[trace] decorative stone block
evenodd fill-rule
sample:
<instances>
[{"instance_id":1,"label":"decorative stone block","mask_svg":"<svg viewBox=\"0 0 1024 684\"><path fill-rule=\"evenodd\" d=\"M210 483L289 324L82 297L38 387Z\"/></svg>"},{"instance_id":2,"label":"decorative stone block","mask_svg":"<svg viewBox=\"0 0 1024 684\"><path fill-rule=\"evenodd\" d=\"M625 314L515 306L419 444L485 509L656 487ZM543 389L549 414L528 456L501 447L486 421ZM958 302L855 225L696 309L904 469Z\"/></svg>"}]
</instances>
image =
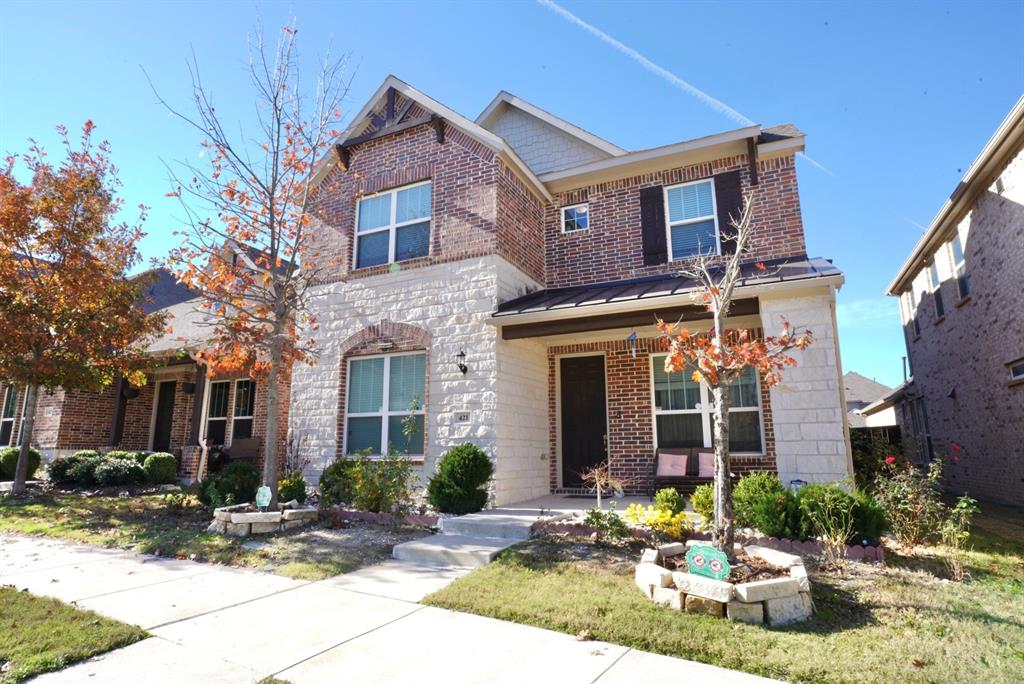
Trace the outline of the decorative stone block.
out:
<instances>
[{"instance_id":1,"label":"decorative stone block","mask_svg":"<svg viewBox=\"0 0 1024 684\"><path fill-rule=\"evenodd\" d=\"M308 524L308 520L285 520L281 525L281 529L285 531L291 530L300 527L302 527Z\"/></svg>"},{"instance_id":2,"label":"decorative stone block","mask_svg":"<svg viewBox=\"0 0 1024 684\"><path fill-rule=\"evenodd\" d=\"M733 598L733 585L726 582L682 572L671 573L671 578L674 582L676 587L688 596L692 595L725 603Z\"/></svg>"},{"instance_id":3,"label":"decorative stone block","mask_svg":"<svg viewBox=\"0 0 1024 684\"><path fill-rule=\"evenodd\" d=\"M745 603L738 601L730 601L726 607L727 616L729 620L758 625L763 624L764 620L764 607L762 603Z\"/></svg>"},{"instance_id":4,"label":"decorative stone block","mask_svg":"<svg viewBox=\"0 0 1024 684\"><path fill-rule=\"evenodd\" d=\"M660 605L678 610L684 610L686 595L674 587L654 587L652 597L655 603Z\"/></svg>"},{"instance_id":5,"label":"decorative stone block","mask_svg":"<svg viewBox=\"0 0 1024 684\"><path fill-rule=\"evenodd\" d=\"M295 508L297 509L284 510L281 515L283 519L287 521L294 520L315 520L318 516L318 510L315 508Z\"/></svg>"},{"instance_id":6,"label":"decorative stone block","mask_svg":"<svg viewBox=\"0 0 1024 684\"><path fill-rule=\"evenodd\" d=\"M687 550L687 545L680 542L674 542L676 543L671 543L660 546L657 551L662 558L666 558L678 555L685 554Z\"/></svg>"},{"instance_id":7,"label":"decorative stone block","mask_svg":"<svg viewBox=\"0 0 1024 684\"><path fill-rule=\"evenodd\" d=\"M763 546L753 545L749 545L744 548L745 554L759 558L771 564L786 568L799 564L802 565L803 561L799 556Z\"/></svg>"},{"instance_id":8,"label":"decorative stone block","mask_svg":"<svg viewBox=\"0 0 1024 684\"><path fill-rule=\"evenodd\" d=\"M810 613L801 595L797 594L790 596L769 599L764 602L766 621L773 626L784 625L805 620L809 617Z\"/></svg>"},{"instance_id":9,"label":"decorative stone block","mask_svg":"<svg viewBox=\"0 0 1024 684\"><path fill-rule=\"evenodd\" d=\"M223 509L216 509L214 512L214 520L219 521L229 522L231 517L231 512Z\"/></svg>"},{"instance_id":10,"label":"decorative stone block","mask_svg":"<svg viewBox=\"0 0 1024 684\"><path fill-rule=\"evenodd\" d=\"M812 597L809 591L805 592L801 590L800 596L806 613L809 618L814 612L814 606Z\"/></svg>"},{"instance_id":11,"label":"decorative stone block","mask_svg":"<svg viewBox=\"0 0 1024 684\"><path fill-rule=\"evenodd\" d=\"M795 565L790 567L790 577L798 582L800 592L809 592L811 589L809 578L805 567L802 565Z\"/></svg>"},{"instance_id":12,"label":"decorative stone block","mask_svg":"<svg viewBox=\"0 0 1024 684\"><path fill-rule=\"evenodd\" d=\"M232 536L242 537L249 536L251 529L251 524L247 523L239 523L227 522L225 525L225 533Z\"/></svg>"},{"instance_id":13,"label":"decorative stone block","mask_svg":"<svg viewBox=\"0 0 1024 684\"><path fill-rule=\"evenodd\" d=\"M262 534L278 532L281 528L281 522L253 522L251 525L251 534Z\"/></svg>"},{"instance_id":14,"label":"decorative stone block","mask_svg":"<svg viewBox=\"0 0 1024 684\"><path fill-rule=\"evenodd\" d=\"M640 561L642 563L657 563L659 556L659 552L655 549L645 549L642 553Z\"/></svg>"},{"instance_id":15,"label":"decorative stone block","mask_svg":"<svg viewBox=\"0 0 1024 684\"><path fill-rule=\"evenodd\" d=\"M222 519L216 519L207 527L207 532L212 532L222 534L226 533L226 526L228 522Z\"/></svg>"},{"instance_id":16,"label":"decorative stone block","mask_svg":"<svg viewBox=\"0 0 1024 684\"><path fill-rule=\"evenodd\" d=\"M272 522L279 523L281 518L281 512L273 511L275 512L265 512L231 513L231 522L236 524L243 523L267 523Z\"/></svg>"},{"instance_id":17,"label":"decorative stone block","mask_svg":"<svg viewBox=\"0 0 1024 684\"><path fill-rule=\"evenodd\" d=\"M706 614L718 617L723 617L725 604L722 602L694 595L686 595L685 604L685 610L687 613L702 614Z\"/></svg>"},{"instance_id":18,"label":"decorative stone block","mask_svg":"<svg viewBox=\"0 0 1024 684\"><path fill-rule=\"evenodd\" d=\"M635 572L635 581L637 585L649 598L653 596L652 587L671 587L673 578L671 572L664 568L653 563L642 563L637 565Z\"/></svg>"},{"instance_id":19,"label":"decorative stone block","mask_svg":"<svg viewBox=\"0 0 1024 684\"><path fill-rule=\"evenodd\" d=\"M777 578L757 581L735 585L734 589L737 597L741 602L752 603L799 594L800 588L799 582L790 577L787 578Z\"/></svg>"}]
</instances>

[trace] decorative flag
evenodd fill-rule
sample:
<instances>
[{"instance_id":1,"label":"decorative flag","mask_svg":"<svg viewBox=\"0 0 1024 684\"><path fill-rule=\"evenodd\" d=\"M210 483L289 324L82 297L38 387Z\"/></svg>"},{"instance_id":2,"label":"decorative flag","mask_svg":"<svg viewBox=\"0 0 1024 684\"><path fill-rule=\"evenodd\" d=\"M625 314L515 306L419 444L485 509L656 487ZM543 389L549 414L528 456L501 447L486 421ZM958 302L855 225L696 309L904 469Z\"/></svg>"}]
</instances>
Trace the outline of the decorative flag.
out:
<instances>
[{"instance_id":1,"label":"decorative flag","mask_svg":"<svg viewBox=\"0 0 1024 684\"><path fill-rule=\"evenodd\" d=\"M637 337L637 333L634 329L630 334L627 339L630 344L630 349L632 358L636 360L637 354L636 345Z\"/></svg>"}]
</instances>

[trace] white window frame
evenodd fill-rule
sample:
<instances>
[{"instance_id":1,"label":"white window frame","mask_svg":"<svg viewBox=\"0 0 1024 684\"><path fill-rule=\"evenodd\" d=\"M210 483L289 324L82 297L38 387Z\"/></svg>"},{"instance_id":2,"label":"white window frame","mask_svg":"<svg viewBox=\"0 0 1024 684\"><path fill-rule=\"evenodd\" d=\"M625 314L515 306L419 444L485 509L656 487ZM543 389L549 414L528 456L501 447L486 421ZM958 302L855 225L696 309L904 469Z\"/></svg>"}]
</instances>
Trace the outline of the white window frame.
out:
<instances>
[{"instance_id":1,"label":"white window frame","mask_svg":"<svg viewBox=\"0 0 1024 684\"><path fill-rule=\"evenodd\" d=\"M590 226L590 221L589 202L583 202L571 205L564 206L560 209L561 223L561 231L563 234L570 233L570 234L583 232L589 230ZM570 210L578 209L586 206L587 222L587 227L582 229L566 230L566 212Z\"/></svg>"},{"instance_id":2,"label":"white window frame","mask_svg":"<svg viewBox=\"0 0 1024 684\"><path fill-rule=\"evenodd\" d=\"M3 400L0 404L0 428L5 423L9 422L11 425L10 435L7 444L0 444L0 447L8 447L14 445L15 441L15 436L16 420L18 413L18 407L17 403L19 396L15 393L15 399L13 413L10 417L3 417L3 410L7 404L9 391L13 390L17 393L17 388L14 384L4 385Z\"/></svg>"},{"instance_id":3,"label":"white window frame","mask_svg":"<svg viewBox=\"0 0 1024 684\"><path fill-rule=\"evenodd\" d=\"M926 267L929 289L933 302L933 310L936 317L936 322L945 317L945 304L941 299L941 281L938 270L938 259L933 259L931 263ZM940 309L940 301L941 303L941 312Z\"/></svg>"},{"instance_id":4,"label":"white window frame","mask_svg":"<svg viewBox=\"0 0 1024 684\"><path fill-rule=\"evenodd\" d=\"M426 427L426 397L420 397L420 409L415 411L407 410L388 410L387 405L390 387L390 358L419 355L424 356L424 395L426 391L426 374L429 360L426 351L422 350L369 355L356 355L347 359L343 437L343 454L348 454L348 418L381 418L381 450L386 452L389 444L388 419L394 417L423 416L424 431ZM382 385L382 394L380 410L376 412L349 412L348 405L350 400L352 373L352 365L354 361L370 360L384 358ZM374 458L383 458L386 454L370 454ZM406 457L421 457L426 454L410 454ZM423 446L425 452L427 447L425 438Z\"/></svg>"},{"instance_id":5,"label":"white window frame","mask_svg":"<svg viewBox=\"0 0 1024 684\"><path fill-rule=\"evenodd\" d=\"M967 276L966 259L963 242L959 233L956 233L948 243L949 247L950 259L953 266L952 270L954 282L956 286L956 293L958 301L962 301L970 297L970 288L969 279L967 279L967 293L963 294L961 290L961 280ZM957 261L954 246L954 242L960 247L961 259Z\"/></svg>"},{"instance_id":6,"label":"white window frame","mask_svg":"<svg viewBox=\"0 0 1024 684\"><path fill-rule=\"evenodd\" d=\"M230 447L231 435L229 431L228 419L231 415L233 402L232 385L232 380L219 380L217 381L210 381L206 388L207 394L204 402L205 406L204 414L205 418L203 434L203 439L206 440L209 446L215 446L209 443L209 425L211 421L224 421L225 425L223 447ZM225 416L221 417L213 417L209 415L210 402L214 386L222 383L228 387L227 406L227 410Z\"/></svg>"},{"instance_id":7,"label":"white window frame","mask_svg":"<svg viewBox=\"0 0 1024 684\"><path fill-rule=\"evenodd\" d=\"M663 199L666 230L666 237L669 261L681 260L693 258L697 255L687 255L676 258L673 253L672 240L672 228L706 221L709 217L705 216L673 222L670 221L669 198L669 191L682 187L707 183L710 184L713 207L711 217L714 221L715 229L715 255L721 255L721 238L718 217L717 197L715 191L715 184L713 178L706 178L697 180L663 187Z\"/></svg>"},{"instance_id":8,"label":"white window frame","mask_svg":"<svg viewBox=\"0 0 1024 684\"><path fill-rule=\"evenodd\" d=\"M357 201L357 208L353 233L352 269L371 268L396 263L395 257L397 229L404 227L426 222L430 224L430 238L428 238L428 253L423 257L430 256L432 248L433 225L432 221L433 199L433 188L430 194L430 214L425 217L420 217L412 220L396 223L397 215L397 194L402 191L424 185L432 184L432 179L388 189L361 197ZM385 263L362 267L358 266L359 240L363 237L376 234L385 231L389 231L388 259ZM386 195L391 195L389 223L385 225L362 232L359 231L359 219L363 201L377 198Z\"/></svg>"},{"instance_id":9,"label":"white window frame","mask_svg":"<svg viewBox=\"0 0 1024 684\"><path fill-rule=\"evenodd\" d=\"M233 393L231 396L231 441L233 441L236 422L238 420L252 420L252 432L250 437L255 434L255 403L256 381L250 378L238 378L233 381ZM238 385L245 382L251 383L251 391L253 409L252 410L252 415L243 415L235 413L237 407Z\"/></svg>"},{"instance_id":10,"label":"white window frame","mask_svg":"<svg viewBox=\"0 0 1024 684\"><path fill-rule=\"evenodd\" d=\"M1020 358L1007 364L1010 380L1012 382L1024 380L1024 357ZM1021 374L1016 374L1014 370L1015 366L1021 366Z\"/></svg>"},{"instance_id":11,"label":"white window frame","mask_svg":"<svg viewBox=\"0 0 1024 684\"><path fill-rule=\"evenodd\" d=\"M656 392L654 376L654 364L657 360L666 358L667 353L649 354L649 376L652 413L652 428L655 447L659 449L657 425L657 417L661 415L702 414L703 448L708 449L713 448L713 424L712 393L710 388L704 381L700 383L701 400L697 408L691 409L659 409L656 404ZM758 419L761 445L762 449L758 452L749 452L737 451L732 453L739 455L764 455L766 451L763 408L762 403L760 375L755 372L757 404L755 407L736 407L730 406L729 413L738 412L758 412Z\"/></svg>"}]
</instances>

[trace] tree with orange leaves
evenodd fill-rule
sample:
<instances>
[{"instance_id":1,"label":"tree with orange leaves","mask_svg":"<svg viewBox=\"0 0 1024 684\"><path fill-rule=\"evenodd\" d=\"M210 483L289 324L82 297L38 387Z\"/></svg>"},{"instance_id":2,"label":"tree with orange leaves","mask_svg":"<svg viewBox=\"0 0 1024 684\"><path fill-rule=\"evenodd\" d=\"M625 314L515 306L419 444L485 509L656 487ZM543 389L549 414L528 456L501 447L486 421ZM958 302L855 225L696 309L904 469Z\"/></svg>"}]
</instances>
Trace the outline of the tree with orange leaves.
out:
<instances>
[{"instance_id":1,"label":"tree with orange leaves","mask_svg":"<svg viewBox=\"0 0 1024 684\"><path fill-rule=\"evenodd\" d=\"M242 372L265 378L268 386L263 483L272 489L271 509L277 505L280 398L278 389L296 362L314 363L313 341L302 337L318 324L310 311L311 290L336 264L318 251L309 194L319 161L332 154L331 142L339 133L340 107L349 86L344 77L345 57L323 60L311 93L301 89L294 22L283 28L275 47L268 49L258 28L248 62L248 76L255 92L257 132L255 137L227 132L201 79L195 59L190 66L195 115L184 115L159 98L164 107L203 135L202 153L209 161L205 169L183 162L184 173L171 173L176 187L170 194L181 199L188 227L178 233L184 241L169 257L180 281L198 292L211 336L197 358L208 367L208 375Z\"/></svg>"},{"instance_id":2,"label":"tree with orange leaves","mask_svg":"<svg viewBox=\"0 0 1024 684\"><path fill-rule=\"evenodd\" d=\"M137 224L117 220L124 201L116 197L120 185L107 142L93 145L94 123L86 120L78 148L73 146L65 128L59 127L67 157L57 168L46 161L45 151L32 140L29 152L20 158L32 178L26 186L15 177L18 157L8 156L0 173L0 332L0 378L13 385L26 387L20 451L12 494L23 494L39 390L57 388L99 391L122 373L135 385L145 384L144 341L163 327L163 317L158 314L147 315L140 306L147 279L126 277L127 272L141 260L137 247L147 207L140 206Z\"/></svg>"},{"instance_id":3,"label":"tree with orange leaves","mask_svg":"<svg viewBox=\"0 0 1024 684\"><path fill-rule=\"evenodd\" d=\"M810 330L797 330L783 319L783 334L757 339L747 330L729 330L728 317L736 288L741 278L741 268L753 231L753 199L747 196L740 217L732 221L736 250L724 260L707 255L698 256L681 274L701 283L695 295L712 315L712 327L707 334L691 334L679 323L667 323L659 319L657 325L668 352L665 363L665 372L690 372L694 382L707 384L714 399L713 413L714 421L713 437L715 456L714 483L714 514L712 532L713 546L733 557L734 528L728 419L730 404L729 387L749 365L757 371L764 385L771 387L782 381L781 371L787 367L796 367L797 361L786 352L807 347L814 341ZM757 270L766 271L764 264L757 263Z\"/></svg>"}]
</instances>

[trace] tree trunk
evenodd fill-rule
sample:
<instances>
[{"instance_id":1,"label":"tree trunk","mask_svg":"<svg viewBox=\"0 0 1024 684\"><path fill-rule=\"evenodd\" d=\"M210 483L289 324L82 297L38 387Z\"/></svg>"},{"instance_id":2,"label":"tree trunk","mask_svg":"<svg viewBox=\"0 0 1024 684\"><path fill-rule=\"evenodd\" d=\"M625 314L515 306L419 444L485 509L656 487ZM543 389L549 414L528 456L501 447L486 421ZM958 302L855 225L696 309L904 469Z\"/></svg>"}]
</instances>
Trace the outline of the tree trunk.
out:
<instances>
[{"instance_id":1,"label":"tree trunk","mask_svg":"<svg viewBox=\"0 0 1024 684\"><path fill-rule=\"evenodd\" d=\"M38 394L38 386L29 385L26 390L26 396L22 427L19 436L21 445L11 492L12 496L22 496L26 491L28 457L34 425L34 419L36 410Z\"/></svg>"},{"instance_id":2,"label":"tree trunk","mask_svg":"<svg viewBox=\"0 0 1024 684\"><path fill-rule=\"evenodd\" d=\"M278 382L281 371L282 353L280 335L275 335L271 348L271 363L268 375L266 428L264 450L263 484L271 488L271 499L268 510L276 510L278 505L278 489L277 485L279 477L278 470L278 426L279 404Z\"/></svg>"},{"instance_id":3,"label":"tree trunk","mask_svg":"<svg viewBox=\"0 0 1024 684\"><path fill-rule=\"evenodd\" d=\"M712 389L714 400L714 441L715 455L714 488L714 515L712 537L714 547L723 552L730 558L734 557L733 547L734 533L734 526L730 476L731 464L729 445L729 425L728 420L730 399L727 385L720 384Z\"/></svg>"}]
</instances>

